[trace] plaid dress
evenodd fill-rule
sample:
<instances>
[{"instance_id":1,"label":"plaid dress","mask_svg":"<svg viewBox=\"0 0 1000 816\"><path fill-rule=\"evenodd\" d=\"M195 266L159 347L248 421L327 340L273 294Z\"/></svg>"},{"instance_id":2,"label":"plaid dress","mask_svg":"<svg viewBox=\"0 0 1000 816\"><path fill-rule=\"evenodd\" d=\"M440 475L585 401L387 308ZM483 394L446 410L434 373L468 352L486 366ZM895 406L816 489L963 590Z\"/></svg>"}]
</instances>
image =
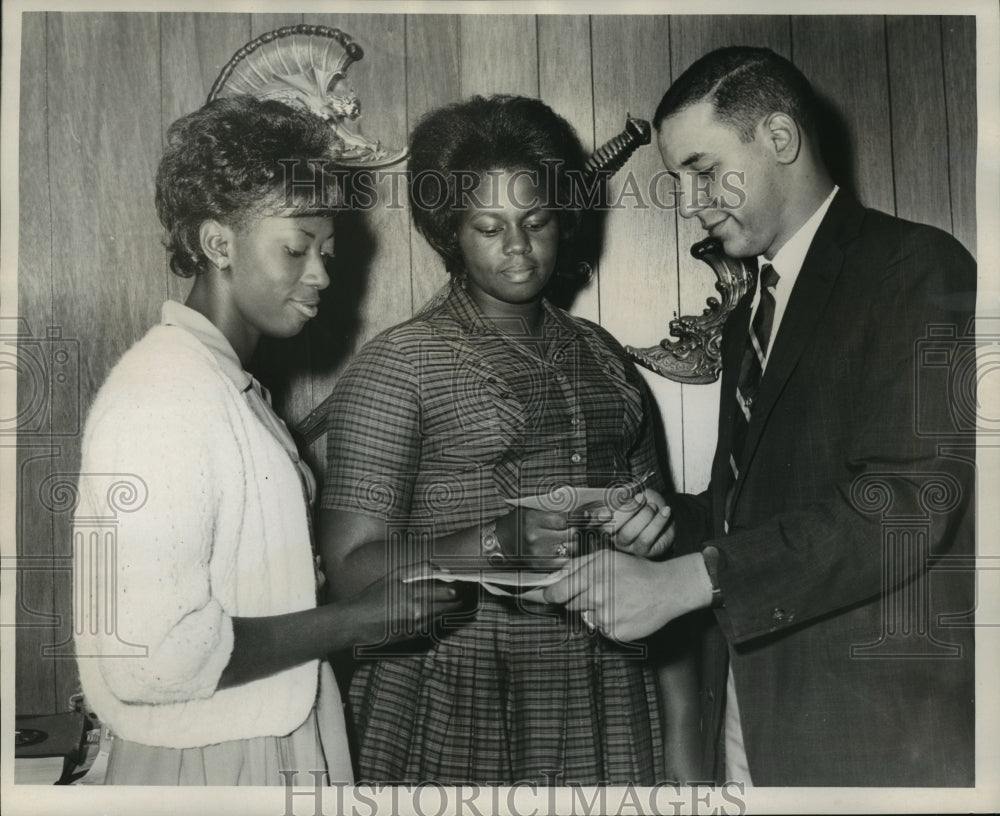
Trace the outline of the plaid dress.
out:
<instances>
[{"instance_id":1,"label":"plaid dress","mask_svg":"<svg viewBox=\"0 0 1000 816\"><path fill-rule=\"evenodd\" d=\"M541 493L560 485L600 487L654 470L649 486L662 490L643 382L618 343L603 329L545 303L543 337L531 342L513 338L485 319L465 292L456 287L441 305L381 334L362 349L339 381L328 403L328 467L320 506L385 518L400 539L433 549L433 538L496 519L511 509L504 499ZM640 645L617 645L587 630L575 616L557 607L528 604L481 593L475 611L445 620L433 638L386 649L385 654L360 661L350 691L359 780L393 782L584 784L653 784L663 773L661 713L655 677Z\"/></svg>"}]
</instances>

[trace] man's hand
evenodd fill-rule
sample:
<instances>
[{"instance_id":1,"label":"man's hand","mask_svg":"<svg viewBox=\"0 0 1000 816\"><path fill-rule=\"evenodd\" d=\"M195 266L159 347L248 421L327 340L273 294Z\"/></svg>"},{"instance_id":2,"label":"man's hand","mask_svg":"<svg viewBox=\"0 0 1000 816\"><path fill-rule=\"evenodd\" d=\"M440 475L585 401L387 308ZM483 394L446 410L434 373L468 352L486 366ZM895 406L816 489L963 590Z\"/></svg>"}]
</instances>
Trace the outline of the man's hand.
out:
<instances>
[{"instance_id":1,"label":"man's hand","mask_svg":"<svg viewBox=\"0 0 1000 816\"><path fill-rule=\"evenodd\" d=\"M671 512L663 497L654 490L646 489L628 501L623 506L609 510L607 519L603 526L606 533L614 535L614 544L616 549L649 559L660 559L666 555L673 543L675 531L671 521Z\"/></svg>"},{"instance_id":2,"label":"man's hand","mask_svg":"<svg viewBox=\"0 0 1000 816\"><path fill-rule=\"evenodd\" d=\"M561 570L564 577L544 590L544 597L547 602L561 604L579 613L586 624L601 631L608 638L622 642L632 641L649 635L679 616L696 609L710 606L712 597L711 583L702 556L698 553L660 562L653 562L628 554L611 550L602 550L574 560Z\"/></svg>"}]
</instances>

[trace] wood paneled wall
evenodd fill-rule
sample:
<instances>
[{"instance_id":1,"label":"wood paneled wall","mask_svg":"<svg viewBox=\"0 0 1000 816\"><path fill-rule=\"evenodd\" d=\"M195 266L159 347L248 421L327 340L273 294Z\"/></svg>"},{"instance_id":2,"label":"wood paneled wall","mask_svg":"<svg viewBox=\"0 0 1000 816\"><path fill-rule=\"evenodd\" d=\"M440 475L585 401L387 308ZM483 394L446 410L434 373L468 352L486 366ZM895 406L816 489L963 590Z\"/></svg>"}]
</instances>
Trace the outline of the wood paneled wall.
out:
<instances>
[{"instance_id":1,"label":"wood paneled wall","mask_svg":"<svg viewBox=\"0 0 1000 816\"><path fill-rule=\"evenodd\" d=\"M401 145L420 114L473 93L511 92L539 96L574 123L588 149L621 130L626 112L649 118L670 80L707 49L736 43L768 45L800 65L836 113L846 143L840 177L866 204L949 229L975 254L975 19L967 17L801 16L591 16L342 14L28 13L23 16L21 71L19 304L25 358L19 377L19 552L18 711L39 713L62 710L77 684L71 649L68 509L53 492L54 474L73 474L78 467L81 420L111 365L156 320L161 300L185 296L188 284L168 273L153 204L153 179L167 125L202 103L217 72L235 50L257 34L298 21L339 26L363 45L366 57L349 72L364 105L363 130L390 145ZM276 387L279 409L293 422L325 397L352 351L379 331L407 317L446 281L440 263L410 226L406 209L379 208L367 214L344 214L338 225L338 268L319 315L299 338L262 349L259 371ZM625 344L651 345L663 337L670 316L699 312L713 291L713 274L687 255L701 230L668 210L635 207L626 197L625 207L608 213L598 274L573 302L574 312L601 322ZM669 440L670 468L678 485L690 491L704 488L715 438L716 386L681 386L661 380L653 382ZM645 148L626 167L642 183L661 168L655 148ZM324 456L321 443L311 453L321 469ZM626 183L620 173L612 195Z\"/></svg>"}]
</instances>

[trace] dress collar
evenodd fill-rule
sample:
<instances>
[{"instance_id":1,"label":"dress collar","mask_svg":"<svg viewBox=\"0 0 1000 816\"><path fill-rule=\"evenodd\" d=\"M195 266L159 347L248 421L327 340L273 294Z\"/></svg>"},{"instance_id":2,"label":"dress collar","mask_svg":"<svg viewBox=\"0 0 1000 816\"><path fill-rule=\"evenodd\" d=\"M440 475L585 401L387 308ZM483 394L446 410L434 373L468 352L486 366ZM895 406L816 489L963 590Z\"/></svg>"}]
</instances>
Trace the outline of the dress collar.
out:
<instances>
[{"instance_id":1,"label":"dress collar","mask_svg":"<svg viewBox=\"0 0 1000 816\"><path fill-rule=\"evenodd\" d=\"M161 311L161 324L180 327L191 334L210 350L225 374L231 379L238 390L244 391L251 386L252 377L243 367L233 347L217 327L203 314L177 301L167 300L163 305Z\"/></svg>"},{"instance_id":2,"label":"dress collar","mask_svg":"<svg viewBox=\"0 0 1000 816\"><path fill-rule=\"evenodd\" d=\"M469 333L496 334L507 334L501 328L485 317L466 290L453 281L450 292L444 304L454 319ZM583 328L560 309L552 305L548 300L543 298L542 305L545 315L544 330L545 336L567 334L578 335L583 333Z\"/></svg>"}]
</instances>

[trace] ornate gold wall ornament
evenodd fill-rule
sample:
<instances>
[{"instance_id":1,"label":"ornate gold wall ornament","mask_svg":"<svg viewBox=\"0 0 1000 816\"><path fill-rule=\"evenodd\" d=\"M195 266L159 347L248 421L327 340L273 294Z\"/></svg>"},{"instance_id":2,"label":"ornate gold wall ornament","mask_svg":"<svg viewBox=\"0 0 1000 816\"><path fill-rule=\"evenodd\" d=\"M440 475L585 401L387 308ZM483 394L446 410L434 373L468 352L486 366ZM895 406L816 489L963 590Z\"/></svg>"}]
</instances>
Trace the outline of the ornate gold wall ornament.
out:
<instances>
[{"instance_id":1,"label":"ornate gold wall ornament","mask_svg":"<svg viewBox=\"0 0 1000 816\"><path fill-rule=\"evenodd\" d=\"M351 64L363 59L363 50L351 37L338 29L320 25L299 24L280 28L259 36L239 49L223 68L213 85L207 100L247 94L263 99L273 99L308 110L326 120L336 136L337 148L331 158L344 167L378 167L392 164L404 158L407 149L390 149L358 133L347 125L361 118L361 103L356 92L346 84L346 73Z\"/></svg>"},{"instance_id":2,"label":"ornate gold wall ornament","mask_svg":"<svg viewBox=\"0 0 1000 816\"><path fill-rule=\"evenodd\" d=\"M675 340L665 338L656 346L645 348L626 346L626 350L636 362L664 377L677 382L691 384L706 384L716 381L721 371L720 346L723 326L729 314L754 283L757 263L753 260L733 259L726 255L717 239L708 238L693 245L691 251L692 256L710 265L717 278L715 285L723 300L711 296L701 315L676 317L669 322L669 333Z\"/></svg>"}]
</instances>

